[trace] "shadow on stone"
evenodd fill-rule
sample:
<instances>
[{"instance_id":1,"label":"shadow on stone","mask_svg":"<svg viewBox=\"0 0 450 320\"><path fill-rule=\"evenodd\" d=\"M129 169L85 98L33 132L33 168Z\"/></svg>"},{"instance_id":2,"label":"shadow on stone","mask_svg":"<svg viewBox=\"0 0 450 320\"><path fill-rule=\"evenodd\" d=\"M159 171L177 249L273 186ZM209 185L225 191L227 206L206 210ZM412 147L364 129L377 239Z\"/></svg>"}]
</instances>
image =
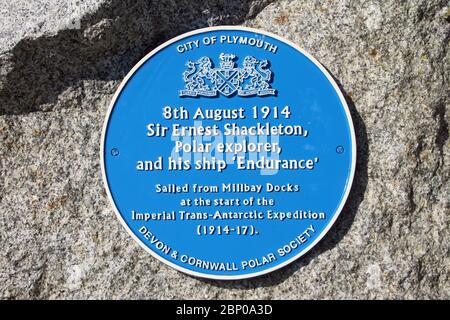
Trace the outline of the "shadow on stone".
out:
<instances>
[{"instance_id":1,"label":"shadow on stone","mask_svg":"<svg viewBox=\"0 0 450 320\"><path fill-rule=\"evenodd\" d=\"M334 225L319 243L305 255L287 266L271 273L250 279L231 281L221 281L197 278L201 281L222 288L229 288L246 290L261 287L269 287L282 283L298 270L307 265L316 257L325 252L335 247L343 238L349 230L353 222L358 211L359 206L363 200L368 181L368 168L369 150L366 127L363 120L359 114L350 96L344 91L343 87L337 79L332 75L338 85L346 100L351 113L355 131L357 147L357 161L354 179L350 193L345 205Z\"/></svg>"},{"instance_id":2,"label":"shadow on stone","mask_svg":"<svg viewBox=\"0 0 450 320\"><path fill-rule=\"evenodd\" d=\"M0 57L5 70L7 64L13 68L0 78L0 115L9 114L22 114L37 111L53 110L53 105L63 91L70 87L79 85L82 80L96 80L101 81L122 80L135 64L152 49L163 42L177 35L199 28L214 25L230 25L239 24L253 17L274 0L268 0L256 2L248 0L232 1L228 0L200 1L181 0L177 1L165 0L161 1L133 0L112 0L99 7L94 13L85 15L81 21L81 28L76 30L63 30L52 36L43 36L36 39L23 39L9 52Z\"/></svg>"}]
</instances>

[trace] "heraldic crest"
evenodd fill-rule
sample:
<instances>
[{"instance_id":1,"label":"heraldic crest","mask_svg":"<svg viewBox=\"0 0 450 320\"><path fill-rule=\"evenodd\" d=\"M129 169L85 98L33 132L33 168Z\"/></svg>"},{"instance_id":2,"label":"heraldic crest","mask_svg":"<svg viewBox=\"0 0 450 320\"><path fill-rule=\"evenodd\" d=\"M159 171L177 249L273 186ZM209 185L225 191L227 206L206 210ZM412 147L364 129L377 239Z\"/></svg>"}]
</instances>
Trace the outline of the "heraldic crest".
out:
<instances>
[{"instance_id":1,"label":"heraldic crest","mask_svg":"<svg viewBox=\"0 0 450 320\"><path fill-rule=\"evenodd\" d=\"M221 53L219 57L220 59L220 67L214 68L213 63L210 58L205 56L195 61L189 60L185 65L189 68L183 74L183 79L186 87L178 92L181 97L194 97L201 96L212 97L216 96L220 93L226 96L232 96L236 91L238 96L267 96L276 94L276 90L271 88L270 84L272 77L272 72L268 69L269 62L266 60L259 60L252 56L246 56L243 61L241 68L237 67L235 62L236 56L232 54L227 54Z\"/></svg>"}]
</instances>

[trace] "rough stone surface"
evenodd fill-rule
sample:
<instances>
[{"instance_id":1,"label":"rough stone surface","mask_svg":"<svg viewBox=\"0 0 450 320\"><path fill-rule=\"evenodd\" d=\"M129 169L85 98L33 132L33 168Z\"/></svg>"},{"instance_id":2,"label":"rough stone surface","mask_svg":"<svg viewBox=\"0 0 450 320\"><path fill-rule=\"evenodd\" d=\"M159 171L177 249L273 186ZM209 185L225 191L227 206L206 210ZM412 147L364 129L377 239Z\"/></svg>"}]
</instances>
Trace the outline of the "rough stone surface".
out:
<instances>
[{"instance_id":1,"label":"rough stone surface","mask_svg":"<svg viewBox=\"0 0 450 320\"><path fill-rule=\"evenodd\" d=\"M450 71L450 3L438 0L382 1L300 1L210 1L138 0L82 1L73 21L73 11L67 10L67 0L13 1L1 0L0 63L0 298L196 298L269 298L278 299L331 298L450 299L450 141L449 137ZM349 200L340 218L324 240L306 256L280 271L252 280L229 282L199 280L179 273L152 258L134 242L116 219L103 189L99 159L100 134L107 107L118 84L135 63L154 47L176 35L201 27L220 24L240 24L264 29L289 38L319 59L338 81L349 102L357 132L358 160L356 176Z\"/></svg>"}]
</instances>

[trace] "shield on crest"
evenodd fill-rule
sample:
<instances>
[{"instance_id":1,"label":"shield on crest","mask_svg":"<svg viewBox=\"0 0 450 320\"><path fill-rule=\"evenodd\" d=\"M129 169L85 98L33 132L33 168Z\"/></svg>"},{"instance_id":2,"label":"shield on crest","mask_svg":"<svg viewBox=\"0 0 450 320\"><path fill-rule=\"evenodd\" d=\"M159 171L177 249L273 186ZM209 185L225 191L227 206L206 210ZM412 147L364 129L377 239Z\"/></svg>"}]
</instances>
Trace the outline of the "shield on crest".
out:
<instances>
[{"instance_id":1,"label":"shield on crest","mask_svg":"<svg viewBox=\"0 0 450 320\"><path fill-rule=\"evenodd\" d=\"M217 90L226 96L230 96L231 95L238 90L240 81L239 78L239 69L235 68L227 69L220 68L215 70L214 78Z\"/></svg>"}]
</instances>

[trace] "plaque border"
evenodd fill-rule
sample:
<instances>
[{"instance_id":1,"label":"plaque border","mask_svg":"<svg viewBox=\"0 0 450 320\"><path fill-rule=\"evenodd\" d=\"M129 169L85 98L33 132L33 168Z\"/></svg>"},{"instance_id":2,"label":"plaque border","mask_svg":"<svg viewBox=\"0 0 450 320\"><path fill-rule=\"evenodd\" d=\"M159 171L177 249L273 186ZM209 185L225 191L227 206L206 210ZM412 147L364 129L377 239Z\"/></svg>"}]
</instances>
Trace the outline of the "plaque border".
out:
<instances>
[{"instance_id":1,"label":"plaque border","mask_svg":"<svg viewBox=\"0 0 450 320\"><path fill-rule=\"evenodd\" d=\"M197 29L177 36L163 43L152 50L139 61L131 70L122 81L116 91L109 105L103 126L101 137L100 158L103 184L107 192L108 198L113 207L116 216L131 237L146 251L158 260L180 272L196 277L218 280L239 280L252 278L267 274L284 267L303 256L315 247L330 230L340 215L349 195L353 183L356 166L356 156L357 148L354 127L350 111L346 101L339 87L331 75L320 62L307 52L292 41L267 31L249 27L226 25L222 25ZM331 219L326 227L308 247L284 262L262 271L240 275L216 275L194 271L180 266L162 257L145 245L134 233L127 225L117 207L112 196L108 183L105 168L105 156L104 158L106 133L110 117L118 98L126 85L139 68L149 60L154 55L163 49L174 43L187 37L211 31L222 31L220 30L246 31L271 37L288 45L295 49L308 58L324 74L335 90L344 109L348 123L350 131L352 147L352 160L350 174L344 195L338 208L334 213L333 219Z\"/></svg>"}]
</instances>

